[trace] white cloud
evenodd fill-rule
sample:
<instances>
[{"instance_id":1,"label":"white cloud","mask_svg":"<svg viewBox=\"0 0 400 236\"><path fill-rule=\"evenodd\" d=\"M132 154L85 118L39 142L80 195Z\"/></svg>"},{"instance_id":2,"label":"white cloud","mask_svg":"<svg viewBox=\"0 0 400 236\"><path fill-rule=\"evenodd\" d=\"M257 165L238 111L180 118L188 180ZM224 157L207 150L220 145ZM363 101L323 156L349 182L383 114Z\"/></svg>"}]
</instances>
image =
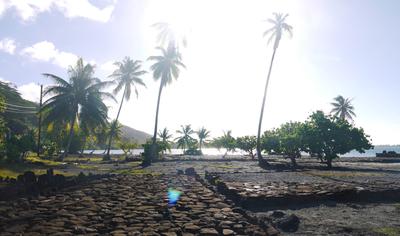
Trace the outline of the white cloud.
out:
<instances>
[{"instance_id":1,"label":"white cloud","mask_svg":"<svg viewBox=\"0 0 400 236\"><path fill-rule=\"evenodd\" d=\"M16 10L20 18L25 21L33 20L38 14L49 11L52 9L56 9L62 13L63 13L65 17L70 18L81 17L96 21L102 22L106 22L110 19L116 3L116 1L112 1L109 5L103 8L96 7L87 0L20 0L0 0L0 16L7 10L13 8Z\"/></svg>"},{"instance_id":2,"label":"white cloud","mask_svg":"<svg viewBox=\"0 0 400 236\"><path fill-rule=\"evenodd\" d=\"M0 41L0 51L3 51L12 55L13 54L14 54L16 48L16 44L14 40L9 38L5 38L1 40ZM1 11L1 4L0 6L0 13Z\"/></svg>"},{"instance_id":3,"label":"white cloud","mask_svg":"<svg viewBox=\"0 0 400 236\"><path fill-rule=\"evenodd\" d=\"M43 41L35 44L29 47L24 48L21 52L22 55L25 55L31 57L31 58L36 60L50 62L53 64L66 68L71 65L74 65L78 58L78 56L72 53L62 51L58 50L52 42L47 41Z\"/></svg>"},{"instance_id":4,"label":"white cloud","mask_svg":"<svg viewBox=\"0 0 400 236\"><path fill-rule=\"evenodd\" d=\"M18 87L18 90L23 98L34 102L39 102L40 98L40 87L38 84L31 82L32 83L25 84L23 85Z\"/></svg>"}]
</instances>

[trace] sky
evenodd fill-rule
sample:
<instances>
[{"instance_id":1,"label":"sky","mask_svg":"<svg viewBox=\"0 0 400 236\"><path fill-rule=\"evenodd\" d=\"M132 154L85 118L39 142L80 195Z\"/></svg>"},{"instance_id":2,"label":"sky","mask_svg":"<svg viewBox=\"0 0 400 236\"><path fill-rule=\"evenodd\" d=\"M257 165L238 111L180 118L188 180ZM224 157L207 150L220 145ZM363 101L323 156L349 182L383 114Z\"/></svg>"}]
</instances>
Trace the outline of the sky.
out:
<instances>
[{"instance_id":1,"label":"sky","mask_svg":"<svg viewBox=\"0 0 400 236\"><path fill-rule=\"evenodd\" d=\"M96 76L105 81L115 68L113 62L120 61L126 56L143 61L143 69L148 70L151 64L146 58L157 53L156 30L150 25L161 21L170 22L178 33L186 35L188 42L187 48L182 48L183 61L186 66L176 81L163 90L160 108L159 127L175 131L182 125L191 124L195 130L203 126L212 131L211 135L215 137L230 129L234 136L256 135L263 91L273 46L261 34L271 26L265 20L271 17L273 12L288 13L287 23L293 26L293 38L284 36L277 51L268 92L263 122L263 130L270 129L288 121L304 121L314 110L322 110L329 113L332 108L330 102L338 95L353 99L356 115L354 125L362 127L371 137L373 144L400 144L400 91L400 29L397 24L400 20L400 2L395 0L292 0L221 0L217 1L207 0L198 1L184 0L101 0L97 1L81 0L0 0L0 80L14 82L24 98L35 101L39 99L39 84L50 85L51 81L40 74L52 73L68 79L67 67L73 65L79 57L96 66ZM143 78L147 88L139 87L139 96L124 104L120 119L122 123L151 134L153 130L158 90L158 84L149 72ZM116 116L118 104L111 101L105 101L110 108L110 119Z\"/></svg>"}]
</instances>

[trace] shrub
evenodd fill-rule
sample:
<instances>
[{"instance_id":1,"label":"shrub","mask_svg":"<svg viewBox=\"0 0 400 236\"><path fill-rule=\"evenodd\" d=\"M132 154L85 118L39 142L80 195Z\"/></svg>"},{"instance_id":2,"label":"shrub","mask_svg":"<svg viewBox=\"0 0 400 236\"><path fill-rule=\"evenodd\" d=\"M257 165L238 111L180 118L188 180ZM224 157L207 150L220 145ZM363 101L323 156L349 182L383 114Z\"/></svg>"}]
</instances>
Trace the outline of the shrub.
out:
<instances>
[{"instance_id":1,"label":"shrub","mask_svg":"<svg viewBox=\"0 0 400 236\"><path fill-rule=\"evenodd\" d=\"M236 140L236 147L248 153L251 157L253 159L255 158L255 154L254 151L256 148L257 140L255 136L244 136L242 137L238 137Z\"/></svg>"}]
</instances>

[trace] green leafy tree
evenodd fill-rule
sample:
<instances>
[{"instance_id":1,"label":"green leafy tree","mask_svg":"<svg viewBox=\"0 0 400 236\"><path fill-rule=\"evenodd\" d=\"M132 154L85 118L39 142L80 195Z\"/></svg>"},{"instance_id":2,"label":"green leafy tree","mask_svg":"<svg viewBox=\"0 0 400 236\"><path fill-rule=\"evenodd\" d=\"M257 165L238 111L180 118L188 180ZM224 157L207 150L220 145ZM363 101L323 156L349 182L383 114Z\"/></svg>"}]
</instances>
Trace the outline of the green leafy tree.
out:
<instances>
[{"instance_id":1,"label":"green leafy tree","mask_svg":"<svg viewBox=\"0 0 400 236\"><path fill-rule=\"evenodd\" d=\"M273 25L273 26L264 32L263 36L269 35L268 43L274 40L273 52L269 68L269 70L264 90L263 100L262 103L258 128L257 139L257 155L260 166L268 163L262 158L261 147L261 132L263 116L267 91L273 64L276 52L283 34L283 33L287 32L292 37L292 26L288 25L285 21L288 15L288 14L284 15L280 13L273 13L274 17L275 18L266 20Z\"/></svg>"},{"instance_id":2,"label":"green leafy tree","mask_svg":"<svg viewBox=\"0 0 400 236\"><path fill-rule=\"evenodd\" d=\"M265 131L261 139L262 139L261 145L262 149L263 150L267 152L269 154L276 154L279 150L279 146L280 144L278 134L275 128L274 130L269 130Z\"/></svg>"},{"instance_id":3,"label":"green leafy tree","mask_svg":"<svg viewBox=\"0 0 400 236\"><path fill-rule=\"evenodd\" d=\"M328 168L332 168L332 160L343 154L353 150L363 153L367 150L373 148L369 139L369 136L365 134L363 128L356 128L345 120L336 117L326 116L321 110L313 113L305 124L304 131L305 132L304 136L306 145L306 149L312 156L316 156L326 162Z\"/></svg>"},{"instance_id":4,"label":"green leafy tree","mask_svg":"<svg viewBox=\"0 0 400 236\"><path fill-rule=\"evenodd\" d=\"M124 153L126 157L127 156L131 153L131 150L137 148L138 146L139 145L135 142L133 142L126 140L122 140L119 142L119 146Z\"/></svg>"},{"instance_id":5,"label":"green leafy tree","mask_svg":"<svg viewBox=\"0 0 400 236\"><path fill-rule=\"evenodd\" d=\"M92 122L97 125L106 125L108 108L102 100L108 98L114 99L114 97L109 93L104 92L101 90L110 84L107 82L102 82L98 79L94 77L94 67L89 64L85 65L82 59L79 59L74 67L70 67L68 71L69 77L69 82L55 75L47 73L43 75L50 78L55 82L55 85L48 87L44 93L44 95L53 95L45 101L41 110L44 117L44 123L59 122L63 123L68 122L69 124L69 129L68 140L62 156L60 156L61 159L69 153L72 139L74 132L74 127L79 116L84 117L89 117Z\"/></svg>"},{"instance_id":6,"label":"green leafy tree","mask_svg":"<svg viewBox=\"0 0 400 236\"><path fill-rule=\"evenodd\" d=\"M255 136L242 136L244 137L240 137L236 138L236 140L237 148L249 153L250 157L253 159L255 158L255 154L254 152L256 148L257 140Z\"/></svg>"},{"instance_id":7,"label":"green leafy tree","mask_svg":"<svg viewBox=\"0 0 400 236\"><path fill-rule=\"evenodd\" d=\"M123 88L123 92L121 100L116 119L114 120L118 121L121 110L124 100L129 101L133 89L135 93L137 97L138 95L137 85L146 86L141 77L147 72L141 69L141 61L133 61L130 57L125 57L122 62L117 62L113 63L118 67L109 77L114 78L114 81L117 85L114 90L114 94L118 94ZM113 137L114 133L114 127L112 127L109 138L108 146L107 150L106 159L110 159L110 151Z\"/></svg>"},{"instance_id":8,"label":"green leafy tree","mask_svg":"<svg viewBox=\"0 0 400 236\"><path fill-rule=\"evenodd\" d=\"M202 150L202 146L207 142L207 137L208 139L210 135L210 131L209 131L205 128L203 127L201 128L196 132L198 136L199 142L198 141L199 145L199 149L201 153Z\"/></svg>"},{"instance_id":9,"label":"green leafy tree","mask_svg":"<svg viewBox=\"0 0 400 236\"><path fill-rule=\"evenodd\" d=\"M291 160L293 167L297 167L296 158L301 158L301 151L306 150L306 144L304 141L304 130L305 128L303 123L297 122L289 122L282 125L276 130L277 138L279 143L276 147L276 151L283 155Z\"/></svg>"},{"instance_id":10,"label":"green leafy tree","mask_svg":"<svg viewBox=\"0 0 400 236\"><path fill-rule=\"evenodd\" d=\"M173 79L179 78L180 68L185 68L185 66L182 62L180 53L173 46L169 45L167 49L159 47L157 48L161 51L161 55L148 57L148 60L155 62L150 67L153 72L153 77L156 81L160 80L160 85L158 95L156 112L154 134L152 140L155 146L156 144L158 119L160 102L162 91L165 86L172 83ZM156 156L156 147L154 146L153 150ZM145 164L150 164L152 159L148 159L149 163Z\"/></svg>"},{"instance_id":11,"label":"green leafy tree","mask_svg":"<svg viewBox=\"0 0 400 236\"><path fill-rule=\"evenodd\" d=\"M225 158L228 152L232 152L235 151L236 146L237 146L235 138L232 136L232 132L230 130L226 132L224 131L224 135L213 139L212 145L218 149L225 148L226 150L225 155L224 153L223 158Z\"/></svg>"},{"instance_id":12,"label":"green leafy tree","mask_svg":"<svg viewBox=\"0 0 400 236\"><path fill-rule=\"evenodd\" d=\"M181 125L181 130L178 130L176 131L179 135L181 135L176 138L178 148L182 148L184 153L185 153L186 148L194 147L193 146L194 139L191 135L195 134L194 133L194 131L191 127L191 125Z\"/></svg>"},{"instance_id":13,"label":"green leafy tree","mask_svg":"<svg viewBox=\"0 0 400 236\"><path fill-rule=\"evenodd\" d=\"M346 98L340 95L334 98L334 102L330 103L333 107L333 109L331 110L331 114L338 117L343 120L347 119L351 121L353 121L353 115L355 118L356 114L354 112L354 108L352 104L351 105L352 99Z\"/></svg>"}]
</instances>

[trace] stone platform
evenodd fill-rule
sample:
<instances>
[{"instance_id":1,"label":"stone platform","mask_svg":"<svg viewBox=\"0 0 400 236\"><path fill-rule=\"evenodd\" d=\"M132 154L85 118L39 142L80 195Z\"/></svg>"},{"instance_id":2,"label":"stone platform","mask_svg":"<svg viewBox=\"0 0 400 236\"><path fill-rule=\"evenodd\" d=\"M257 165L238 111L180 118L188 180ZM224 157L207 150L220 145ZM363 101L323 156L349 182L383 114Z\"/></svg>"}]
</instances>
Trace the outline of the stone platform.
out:
<instances>
[{"instance_id":1,"label":"stone platform","mask_svg":"<svg viewBox=\"0 0 400 236\"><path fill-rule=\"evenodd\" d=\"M199 182L194 177L183 175L119 175L105 178L80 186L64 189L55 195L43 196L31 199L23 198L14 201L0 202L0 235L143 235L163 235L167 236L182 235L275 235L280 233L270 226L262 228L244 215L240 209L235 208ZM183 192L178 204L167 211L167 190L170 187Z\"/></svg>"}]
</instances>

